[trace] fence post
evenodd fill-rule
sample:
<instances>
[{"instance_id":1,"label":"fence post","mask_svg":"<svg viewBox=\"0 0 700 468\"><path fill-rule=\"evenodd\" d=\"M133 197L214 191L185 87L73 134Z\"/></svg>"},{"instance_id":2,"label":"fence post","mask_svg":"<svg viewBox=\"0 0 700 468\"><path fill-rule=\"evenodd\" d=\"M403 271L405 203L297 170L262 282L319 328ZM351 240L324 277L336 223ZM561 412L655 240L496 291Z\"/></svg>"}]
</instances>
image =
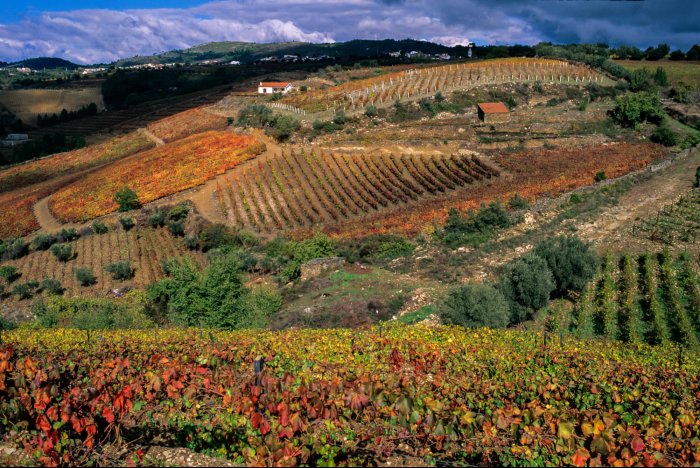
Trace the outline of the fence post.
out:
<instances>
[{"instance_id":1,"label":"fence post","mask_svg":"<svg viewBox=\"0 0 700 468\"><path fill-rule=\"evenodd\" d=\"M260 375L264 367L264 361L265 363L264 357L260 356L254 360L254 366L255 382L255 386L259 386L260 384Z\"/></svg>"}]
</instances>

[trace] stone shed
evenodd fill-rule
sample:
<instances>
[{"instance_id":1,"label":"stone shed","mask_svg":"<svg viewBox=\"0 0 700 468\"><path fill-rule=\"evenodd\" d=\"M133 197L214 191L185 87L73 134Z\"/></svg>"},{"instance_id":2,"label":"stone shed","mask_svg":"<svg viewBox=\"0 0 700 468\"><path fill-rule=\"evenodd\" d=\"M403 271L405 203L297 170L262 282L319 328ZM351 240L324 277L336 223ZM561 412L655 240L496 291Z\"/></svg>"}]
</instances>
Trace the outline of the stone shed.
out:
<instances>
[{"instance_id":1,"label":"stone shed","mask_svg":"<svg viewBox=\"0 0 700 468\"><path fill-rule=\"evenodd\" d=\"M479 120L480 120L486 123L497 123L508 122L510 117L509 110L502 102L493 102L491 103L479 103L477 106Z\"/></svg>"}]
</instances>

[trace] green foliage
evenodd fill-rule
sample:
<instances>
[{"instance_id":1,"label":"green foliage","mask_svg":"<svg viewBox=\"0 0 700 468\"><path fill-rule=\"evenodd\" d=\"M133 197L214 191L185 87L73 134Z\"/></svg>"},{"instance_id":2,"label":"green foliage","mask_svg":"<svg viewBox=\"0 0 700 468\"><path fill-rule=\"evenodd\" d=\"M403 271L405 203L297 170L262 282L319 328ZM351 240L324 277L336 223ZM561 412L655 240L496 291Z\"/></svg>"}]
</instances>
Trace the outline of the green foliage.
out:
<instances>
[{"instance_id":1,"label":"green foliage","mask_svg":"<svg viewBox=\"0 0 700 468\"><path fill-rule=\"evenodd\" d=\"M415 250L415 245L404 237L392 235L378 234L347 240L338 246L338 253L349 262L354 263L362 261L367 262L378 259L392 259L409 255Z\"/></svg>"},{"instance_id":2,"label":"green foliage","mask_svg":"<svg viewBox=\"0 0 700 468\"><path fill-rule=\"evenodd\" d=\"M670 51L670 47L667 44L663 43L655 47L649 47L645 52L645 56L646 60L651 61L656 61L664 58Z\"/></svg>"},{"instance_id":3,"label":"green foliage","mask_svg":"<svg viewBox=\"0 0 700 468\"><path fill-rule=\"evenodd\" d=\"M654 81L656 85L664 87L668 86L669 84L667 73L663 67L657 67L657 68L654 74Z\"/></svg>"},{"instance_id":4,"label":"green foliage","mask_svg":"<svg viewBox=\"0 0 700 468\"><path fill-rule=\"evenodd\" d=\"M555 293L560 296L566 295L570 292L581 292L595 275L599 265L599 259L592 246L584 243L576 236L559 236L558 237L545 239L536 245L533 253L545 260L555 282Z\"/></svg>"},{"instance_id":5,"label":"green foliage","mask_svg":"<svg viewBox=\"0 0 700 468\"><path fill-rule=\"evenodd\" d=\"M368 117L373 118L377 116L378 114L378 110L376 106L372 105L368 105L365 109L365 115Z\"/></svg>"},{"instance_id":6,"label":"green foliage","mask_svg":"<svg viewBox=\"0 0 700 468\"><path fill-rule=\"evenodd\" d=\"M475 247L485 242L494 236L498 230L506 228L515 224L515 220L511 216L498 202L493 202L487 206L483 204L477 211L471 210L463 217L455 208L449 211L447 222L440 235L442 240L451 248L455 248L465 245Z\"/></svg>"},{"instance_id":7,"label":"green foliage","mask_svg":"<svg viewBox=\"0 0 700 468\"><path fill-rule=\"evenodd\" d=\"M700 166L697 168L696 168L694 185L692 186L695 188L700 188Z\"/></svg>"},{"instance_id":8,"label":"green foliage","mask_svg":"<svg viewBox=\"0 0 700 468\"><path fill-rule=\"evenodd\" d=\"M183 326L203 326L219 328L236 328L245 327L245 320L247 316L247 291L242 282L240 257L233 252L227 255L217 256L204 271L200 271L188 257L170 262L169 269L170 276L148 287L149 297L165 309L167 316L171 323Z\"/></svg>"},{"instance_id":9,"label":"green foliage","mask_svg":"<svg viewBox=\"0 0 700 468\"><path fill-rule=\"evenodd\" d=\"M276 115L270 123L269 127L266 131L267 134L274 137L279 141L285 141L301 128L301 123L298 119L290 115L283 115Z\"/></svg>"},{"instance_id":10,"label":"green foliage","mask_svg":"<svg viewBox=\"0 0 700 468\"><path fill-rule=\"evenodd\" d=\"M470 328L484 327L497 328L504 328L509 324L510 318L509 305L502 293L492 286L484 284L466 284L451 290L440 307L440 315L446 322Z\"/></svg>"},{"instance_id":11,"label":"green foliage","mask_svg":"<svg viewBox=\"0 0 700 468\"><path fill-rule=\"evenodd\" d=\"M94 233L99 235L100 234L104 234L108 232L109 230L108 226L103 222L98 220L92 223L91 228L93 232Z\"/></svg>"},{"instance_id":12,"label":"green foliage","mask_svg":"<svg viewBox=\"0 0 700 468\"><path fill-rule=\"evenodd\" d=\"M190 209L187 205L183 203L184 204L179 204L172 208L168 213L168 219L172 221L182 221L186 219L190 211Z\"/></svg>"},{"instance_id":13,"label":"green foliage","mask_svg":"<svg viewBox=\"0 0 700 468\"><path fill-rule=\"evenodd\" d=\"M634 92L645 91L650 92L654 92L654 86L652 82L653 76L650 70L646 68L640 68L633 71L630 77L630 90Z\"/></svg>"},{"instance_id":14,"label":"green foliage","mask_svg":"<svg viewBox=\"0 0 700 468\"><path fill-rule=\"evenodd\" d=\"M27 254L28 250L28 246L21 237L14 239L9 239L0 241L0 258L8 260L11 260L20 258Z\"/></svg>"},{"instance_id":15,"label":"green foliage","mask_svg":"<svg viewBox=\"0 0 700 468\"><path fill-rule=\"evenodd\" d=\"M263 128L270 135L281 141L287 140L291 135L299 129L301 125L298 119L290 115L276 114L269 108L263 105L250 105L240 111L238 119L239 125L248 127Z\"/></svg>"},{"instance_id":16,"label":"green foliage","mask_svg":"<svg viewBox=\"0 0 700 468\"><path fill-rule=\"evenodd\" d=\"M304 263L314 259L334 256L336 253L335 246L332 240L322 233L317 233L313 237L300 241L287 241L279 238L272 241L267 244L265 249L268 259L276 259L281 268L277 276L280 282L285 283L292 281L299 277L301 273L301 265Z\"/></svg>"},{"instance_id":17,"label":"green foliage","mask_svg":"<svg viewBox=\"0 0 700 468\"><path fill-rule=\"evenodd\" d=\"M12 292L19 300L23 300L28 299L32 297L36 291L36 287L37 287L34 283L30 282L20 283L14 285Z\"/></svg>"},{"instance_id":18,"label":"green foliage","mask_svg":"<svg viewBox=\"0 0 700 468\"><path fill-rule=\"evenodd\" d=\"M50 234L38 233L32 240L29 245L30 250L38 251L39 250L44 251L49 249L56 241L54 237Z\"/></svg>"},{"instance_id":19,"label":"green foliage","mask_svg":"<svg viewBox=\"0 0 700 468\"><path fill-rule=\"evenodd\" d=\"M131 266L129 261L124 260L120 260L112 263L106 266L105 270L112 275L113 279L121 281L133 278L135 270Z\"/></svg>"},{"instance_id":20,"label":"green foliage","mask_svg":"<svg viewBox=\"0 0 700 468\"><path fill-rule=\"evenodd\" d=\"M134 227L135 225L133 218L129 217L123 217L119 216L119 222L122 227L123 231L128 231Z\"/></svg>"},{"instance_id":21,"label":"green foliage","mask_svg":"<svg viewBox=\"0 0 700 468\"><path fill-rule=\"evenodd\" d=\"M239 112L238 120L238 124L245 127L251 127L262 128L268 125L272 119L273 115L273 110L264 105L253 104L246 107Z\"/></svg>"},{"instance_id":22,"label":"green foliage","mask_svg":"<svg viewBox=\"0 0 700 468\"><path fill-rule=\"evenodd\" d=\"M651 136L651 140L658 143L668 147L677 145L679 141L678 135L666 124L663 124L657 127Z\"/></svg>"},{"instance_id":23,"label":"green foliage","mask_svg":"<svg viewBox=\"0 0 700 468\"><path fill-rule=\"evenodd\" d=\"M55 235L55 241L61 243L69 242L77 239L79 236L75 228L63 228Z\"/></svg>"},{"instance_id":24,"label":"green foliage","mask_svg":"<svg viewBox=\"0 0 700 468\"><path fill-rule=\"evenodd\" d=\"M536 255L530 253L507 264L499 278L497 289L501 292L508 302L511 315L510 320L512 324L517 324L528 318L533 312L546 306L551 294L555 290L556 286L553 275L549 269L546 260Z\"/></svg>"},{"instance_id":25,"label":"green foliage","mask_svg":"<svg viewBox=\"0 0 700 468\"><path fill-rule=\"evenodd\" d=\"M605 171L600 171L596 173L594 177L594 181L597 183L608 179L607 178Z\"/></svg>"},{"instance_id":26,"label":"green foliage","mask_svg":"<svg viewBox=\"0 0 700 468\"><path fill-rule=\"evenodd\" d=\"M91 269L86 267L76 267L74 271L76 278L81 285L82 286L89 286L95 283L97 278Z\"/></svg>"},{"instance_id":27,"label":"green foliage","mask_svg":"<svg viewBox=\"0 0 700 468\"><path fill-rule=\"evenodd\" d=\"M146 295L141 291L131 291L122 298L116 299L85 297L52 297L45 301L34 303L33 311L40 326L47 328L59 327L64 328L75 328L85 330L132 329L150 328L154 325L147 314L147 304L143 299Z\"/></svg>"},{"instance_id":28,"label":"green foliage","mask_svg":"<svg viewBox=\"0 0 700 468\"><path fill-rule=\"evenodd\" d=\"M129 186L125 186L117 191L113 197L113 201L119 206L118 210L121 212L126 212L140 207L141 205L139 201L138 196L135 191L128 187Z\"/></svg>"},{"instance_id":29,"label":"green foliage","mask_svg":"<svg viewBox=\"0 0 700 468\"><path fill-rule=\"evenodd\" d=\"M17 267L10 265L4 265L0 267L0 278L4 279L8 284L16 280L19 276Z\"/></svg>"},{"instance_id":30,"label":"green foliage","mask_svg":"<svg viewBox=\"0 0 700 468\"><path fill-rule=\"evenodd\" d=\"M61 295L64 291L61 285L60 281L53 278L44 278L40 284L41 290L46 292L50 295Z\"/></svg>"},{"instance_id":31,"label":"green foliage","mask_svg":"<svg viewBox=\"0 0 700 468\"><path fill-rule=\"evenodd\" d=\"M398 322L405 324L411 325L422 321L427 319L430 315L437 314L437 310L435 306L431 304L429 304L418 309L414 311L406 313L398 318Z\"/></svg>"},{"instance_id":32,"label":"green foliage","mask_svg":"<svg viewBox=\"0 0 700 468\"><path fill-rule=\"evenodd\" d=\"M75 252L74 252L71 244L55 244L51 246L51 252L58 260L62 262L66 262L70 260L75 257Z\"/></svg>"},{"instance_id":33,"label":"green foliage","mask_svg":"<svg viewBox=\"0 0 700 468\"><path fill-rule=\"evenodd\" d=\"M530 209L530 204L528 200L518 194L514 194L509 200L508 203L508 207L512 210L525 210Z\"/></svg>"},{"instance_id":34,"label":"green foliage","mask_svg":"<svg viewBox=\"0 0 700 468\"><path fill-rule=\"evenodd\" d=\"M0 332L3 331L7 331L12 330L16 328L16 325L12 322L11 322L4 317L0 315ZM2 291L1 289L2 285L0 285L0 296L2 295Z\"/></svg>"},{"instance_id":35,"label":"green foliage","mask_svg":"<svg viewBox=\"0 0 700 468\"><path fill-rule=\"evenodd\" d=\"M158 228L164 226L165 222L165 213L161 210L156 210L147 217L147 222L150 226L154 228Z\"/></svg>"},{"instance_id":36,"label":"green foliage","mask_svg":"<svg viewBox=\"0 0 700 468\"><path fill-rule=\"evenodd\" d=\"M194 233L190 233L192 234L185 235L183 239L183 245L190 250L197 250L199 246L199 238L198 234Z\"/></svg>"},{"instance_id":37,"label":"green foliage","mask_svg":"<svg viewBox=\"0 0 700 468\"><path fill-rule=\"evenodd\" d=\"M609 112L614 122L626 127L635 127L645 121L656 123L660 122L664 115L658 95L646 92L639 92L616 98L616 102L615 107Z\"/></svg>"},{"instance_id":38,"label":"green foliage","mask_svg":"<svg viewBox=\"0 0 700 468\"><path fill-rule=\"evenodd\" d=\"M185 231L184 229L184 225L182 222L178 221L170 221L168 224L168 229L172 235L177 236L184 236Z\"/></svg>"},{"instance_id":39,"label":"green foliage","mask_svg":"<svg viewBox=\"0 0 700 468\"><path fill-rule=\"evenodd\" d=\"M337 125L343 125L345 124L347 119L344 111L337 111L333 119L333 123Z\"/></svg>"},{"instance_id":40,"label":"green foliage","mask_svg":"<svg viewBox=\"0 0 700 468\"><path fill-rule=\"evenodd\" d=\"M269 324L269 320L272 315L280 310L283 304L282 296L277 289L272 286L266 285L253 288L248 294L245 300L245 307L246 313L240 324L241 328L266 328Z\"/></svg>"}]
</instances>

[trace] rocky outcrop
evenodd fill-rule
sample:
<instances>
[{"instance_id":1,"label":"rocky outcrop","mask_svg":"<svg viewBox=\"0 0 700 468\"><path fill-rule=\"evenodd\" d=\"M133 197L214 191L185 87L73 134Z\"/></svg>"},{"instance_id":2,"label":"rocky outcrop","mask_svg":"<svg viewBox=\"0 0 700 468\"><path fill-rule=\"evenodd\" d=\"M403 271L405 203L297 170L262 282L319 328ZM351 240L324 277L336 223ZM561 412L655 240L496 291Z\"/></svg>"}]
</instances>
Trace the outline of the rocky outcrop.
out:
<instances>
[{"instance_id":1,"label":"rocky outcrop","mask_svg":"<svg viewBox=\"0 0 700 468\"><path fill-rule=\"evenodd\" d=\"M339 269L345 264L345 259L341 257L329 257L327 258L323 258L315 259L301 265L301 280L307 280L313 278L315 278L328 271Z\"/></svg>"}]
</instances>

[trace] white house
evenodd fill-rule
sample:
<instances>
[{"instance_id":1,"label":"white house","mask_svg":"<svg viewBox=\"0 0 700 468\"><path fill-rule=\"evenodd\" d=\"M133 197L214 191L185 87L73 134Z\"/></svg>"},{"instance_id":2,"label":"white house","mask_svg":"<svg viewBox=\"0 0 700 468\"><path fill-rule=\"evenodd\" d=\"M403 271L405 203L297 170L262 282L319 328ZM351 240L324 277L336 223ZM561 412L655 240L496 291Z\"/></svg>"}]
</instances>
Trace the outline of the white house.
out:
<instances>
[{"instance_id":1,"label":"white house","mask_svg":"<svg viewBox=\"0 0 700 468\"><path fill-rule=\"evenodd\" d=\"M291 82L259 82L258 93L261 94L265 94L280 93L285 94L294 89Z\"/></svg>"},{"instance_id":2,"label":"white house","mask_svg":"<svg viewBox=\"0 0 700 468\"><path fill-rule=\"evenodd\" d=\"M29 141L29 138L27 134L8 134L6 139L0 141L3 146L14 146L18 145L23 144Z\"/></svg>"}]
</instances>

